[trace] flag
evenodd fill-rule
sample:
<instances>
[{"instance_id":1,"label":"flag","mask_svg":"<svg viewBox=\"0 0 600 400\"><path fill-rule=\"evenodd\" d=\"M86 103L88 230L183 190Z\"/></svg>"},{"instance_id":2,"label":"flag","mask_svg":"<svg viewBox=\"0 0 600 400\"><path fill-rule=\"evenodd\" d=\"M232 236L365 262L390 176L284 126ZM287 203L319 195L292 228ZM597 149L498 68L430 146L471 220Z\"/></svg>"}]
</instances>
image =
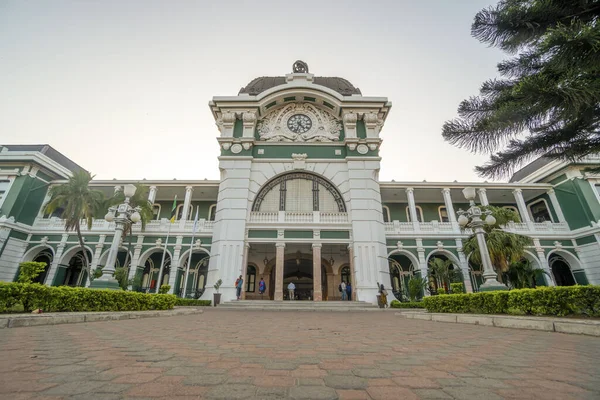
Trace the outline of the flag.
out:
<instances>
[{"instance_id":1,"label":"flag","mask_svg":"<svg viewBox=\"0 0 600 400\"><path fill-rule=\"evenodd\" d=\"M177 195L175 195L175 196L171 212L171 216L170 221L172 223L174 222L177 216L176 214L177 204Z\"/></svg>"}]
</instances>

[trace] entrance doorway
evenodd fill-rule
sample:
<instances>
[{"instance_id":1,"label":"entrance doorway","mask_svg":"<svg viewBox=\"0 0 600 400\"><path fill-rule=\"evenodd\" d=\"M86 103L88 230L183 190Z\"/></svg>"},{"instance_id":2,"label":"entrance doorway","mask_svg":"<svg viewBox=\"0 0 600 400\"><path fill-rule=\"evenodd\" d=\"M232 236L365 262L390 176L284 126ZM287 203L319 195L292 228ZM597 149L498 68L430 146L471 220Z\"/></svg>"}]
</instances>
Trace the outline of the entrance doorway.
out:
<instances>
[{"instance_id":1,"label":"entrance doorway","mask_svg":"<svg viewBox=\"0 0 600 400\"><path fill-rule=\"evenodd\" d=\"M295 287L295 300L311 300L314 298L313 293L313 265L312 258L308 259L298 251L295 258L286 258L284 265L284 277L283 282L284 296L284 300L289 300L288 284L294 283Z\"/></svg>"}]
</instances>

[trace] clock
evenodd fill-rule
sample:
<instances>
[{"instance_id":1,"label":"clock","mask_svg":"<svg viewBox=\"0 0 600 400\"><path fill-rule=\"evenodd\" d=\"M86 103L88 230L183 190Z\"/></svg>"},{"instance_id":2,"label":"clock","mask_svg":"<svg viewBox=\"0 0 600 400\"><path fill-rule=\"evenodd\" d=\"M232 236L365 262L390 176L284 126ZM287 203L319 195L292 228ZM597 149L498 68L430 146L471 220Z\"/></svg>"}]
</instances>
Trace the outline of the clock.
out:
<instances>
[{"instance_id":1,"label":"clock","mask_svg":"<svg viewBox=\"0 0 600 400\"><path fill-rule=\"evenodd\" d=\"M312 125L312 120L307 116L303 114L295 114L290 117L287 122L287 126L290 131L296 134L302 134L307 132L311 129Z\"/></svg>"}]
</instances>

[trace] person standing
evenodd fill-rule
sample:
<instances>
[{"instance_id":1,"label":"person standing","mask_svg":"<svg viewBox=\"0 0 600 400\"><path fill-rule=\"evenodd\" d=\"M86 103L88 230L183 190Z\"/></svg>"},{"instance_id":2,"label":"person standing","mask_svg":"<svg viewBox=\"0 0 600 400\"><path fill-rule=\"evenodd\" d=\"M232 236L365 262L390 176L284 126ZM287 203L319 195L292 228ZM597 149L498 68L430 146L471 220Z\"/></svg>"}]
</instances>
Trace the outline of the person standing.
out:
<instances>
[{"instance_id":1,"label":"person standing","mask_svg":"<svg viewBox=\"0 0 600 400\"><path fill-rule=\"evenodd\" d=\"M243 287L243 279L241 274L238 279L236 281L236 292L237 300L240 300L241 296L241 292Z\"/></svg>"},{"instance_id":2,"label":"person standing","mask_svg":"<svg viewBox=\"0 0 600 400\"><path fill-rule=\"evenodd\" d=\"M292 282L290 282L287 288L288 288L288 292L289 298L290 301L295 299L295 294L294 296L295 288L295 284Z\"/></svg>"},{"instance_id":3,"label":"person standing","mask_svg":"<svg viewBox=\"0 0 600 400\"><path fill-rule=\"evenodd\" d=\"M346 300L346 285L344 281L343 280L340 284L339 289L341 293L341 299L342 301Z\"/></svg>"},{"instance_id":4,"label":"person standing","mask_svg":"<svg viewBox=\"0 0 600 400\"><path fill-rule=\"evenodd\" d=\"M388 307L387 300L387 292L385 289L383 284L381 284L379 289L381 305L382 308L386 308Z\"/></svg>"},{"instance_id":5,"label":"person standing","mask_svg":"<svg viewBox=\"0 0 600 400\"><path fill-rule=\"evenodd\" d=\"M261 276L261 279L259 283L259 292L261 296L263 295L266 290L266 283L265 283L263 278Z\"/></svg>"},{"instance_id":6,"label":"person standing","mask_svg":"<svg viewBox=\"0 0 600 400\"><path fill-rule=\"evenodd\" d=\"M349 281L346 285L346 290L347 300L350 301L351 301L352 291L352 287L350 282Z\"/></svg>"}]
</instances>

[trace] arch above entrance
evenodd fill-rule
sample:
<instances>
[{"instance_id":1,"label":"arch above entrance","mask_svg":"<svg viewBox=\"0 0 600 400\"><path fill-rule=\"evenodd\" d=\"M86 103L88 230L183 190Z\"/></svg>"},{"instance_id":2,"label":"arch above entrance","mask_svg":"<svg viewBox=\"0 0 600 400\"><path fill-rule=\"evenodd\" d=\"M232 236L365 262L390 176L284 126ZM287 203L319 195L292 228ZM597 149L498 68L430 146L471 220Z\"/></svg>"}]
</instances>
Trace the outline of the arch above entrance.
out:
<instances>
[{"instance_id":1,"label":"arch above entrance","mask_svg":"<svg viewBox=\"0 0 600 400\"><path fill-rule=\"evenodd\" d=\"M334 184L321 176L313 173L305 172L287 172L272 179L262 186L255 198L252 207L252 211L274 212L279 211L312 211L347 212L346 205L340 192Z\"/></svg>"}]
</instances>

